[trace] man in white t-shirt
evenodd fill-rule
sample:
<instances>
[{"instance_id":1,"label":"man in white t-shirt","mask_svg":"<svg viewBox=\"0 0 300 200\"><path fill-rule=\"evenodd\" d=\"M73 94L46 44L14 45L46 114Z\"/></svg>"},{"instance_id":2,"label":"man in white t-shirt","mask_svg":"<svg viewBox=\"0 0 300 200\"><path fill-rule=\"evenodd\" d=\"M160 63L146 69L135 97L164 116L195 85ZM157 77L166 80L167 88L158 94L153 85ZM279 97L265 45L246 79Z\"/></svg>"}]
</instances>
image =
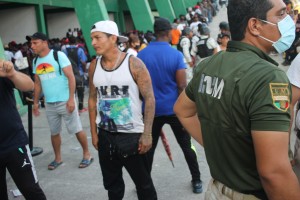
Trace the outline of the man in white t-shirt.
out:
<instances>
[{"instance_id":1,"label":"man in white t-shirt","mask_svg":"<svg viewBox=\"0 0 300 200\"><path fill-rule=\"evenodd\" d=\"M4 47L4 51L5 59L8 61L12 61L12 58L15 56L13 54L9 49L8 45L5 45Z\"/></svg>"},{"instance_id":2,"label":"man in white t-shirt","mask_svg":"<svg viewBox=\"0 0 300 200\"><path fill-rule=\"evenodd\" d=\"M294 152L292 164L294 165L294 170L298 178L299 181L300 179L300 115L299 110L296 114L295 110L295 106L300 100L300 54L298 54L291 64L287 72L287 75L289 79L292 86L292 101L290 111L291 109L291 120L295 119L294 118L294 114L296 116L295 121L295 125L297 129L296 140L294 148ZM292 128L289 129L292 131ZM291 121L291 125L293 124Z\"/></svg>"}]
</instances>

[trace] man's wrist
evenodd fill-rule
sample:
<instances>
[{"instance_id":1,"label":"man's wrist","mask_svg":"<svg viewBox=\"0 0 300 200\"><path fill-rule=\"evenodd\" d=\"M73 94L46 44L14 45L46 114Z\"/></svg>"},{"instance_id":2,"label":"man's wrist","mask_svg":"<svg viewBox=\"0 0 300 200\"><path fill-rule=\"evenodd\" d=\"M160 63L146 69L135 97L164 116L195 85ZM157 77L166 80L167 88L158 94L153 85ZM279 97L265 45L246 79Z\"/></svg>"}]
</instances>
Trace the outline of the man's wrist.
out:
<instances>
[{"instance_id":1,"label":"man's wrist","mask_svg":"<svg viewBox=\"0 0 300 200\"><path fill-rule=\"evenodd\" d=\"M74 95L72 97L71 95L68 101L74 101L75 100Z\"/></svg>"},{"instance_id":2,"label":"man's wrist","mask_svg":"<svg viewBox=\"0 0 300 200\"><path fill-rule=\"evenodd\" d=\"M11 74L7 76L8 79L13 80L16 76L17 72L16 74L16 71L13 69L12 68L13 72L11 72Z\"/></svg>"},{"instance_id":3,"label":"man's wrist","mask_svg":"<svg viewBox=\"0 0 300 200\"><path fill-rule=\"evenodd\" d=\"M148 137L152 137L152 133L144 133L141 135Z\"/></svg>"},{"instance_id":4,"label":"man's wrist","mask_svg":"<svg viewBox=\"0 0 300 200\"><path fill-rule=\"evenodd\" d=\"M39 103L34 102L33 105L33 107L39 106Z\"/></svg>"}]
</instances>

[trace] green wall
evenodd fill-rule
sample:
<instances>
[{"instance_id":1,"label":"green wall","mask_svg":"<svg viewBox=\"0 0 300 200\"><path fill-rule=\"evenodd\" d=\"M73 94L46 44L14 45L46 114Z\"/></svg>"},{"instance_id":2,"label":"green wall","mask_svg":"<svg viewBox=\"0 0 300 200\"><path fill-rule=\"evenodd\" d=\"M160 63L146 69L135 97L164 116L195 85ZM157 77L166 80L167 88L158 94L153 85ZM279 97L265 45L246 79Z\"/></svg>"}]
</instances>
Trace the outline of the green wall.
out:
<instances>
[{"instance_id":1,"label":"green wall","mask_svg":"<svg viewBox=\"0 0 300 200\"><path fill-rule=\"evenodd\" d=\"M89 1L88 5L85 1L73 0L72 0L75 8L76 14L82 30L87 46L90 55L94 55L96 53L95 52L91 44L91 40L90 33L91 28L94 23L101 20L107 20L109 19L108 14L106 7L106 6L103 0L89 0Z\"/></svg>"},{"instance_id":2,"label":"green wall","mask_svg":"<svg viewBox=\"0 0 300 200\"><path fill-rule=\"evenodd\" d=\"M44 6L51 6L65 8L74 8L76 13L86 41L88 49L91 55L93 55L94 51L91 45L90 32L91 26L97 21L109 19L108 13L114 13L114 18L119 27L120 32L126 31L125 28L124 12L130 12L134 23L135 29L144 31L153 30L153 26L154 18L151 11L157 11L161 17L167 18L172 22L175 17L179 17L180 14L186 14L186 8L190 6L194 6L198 0L0 0L0 3L5 2L23 4L30 4L35 5L38 29L40 32L47 33L47 27L45 21ZM1 5L0 10L4 9L5 5ZM9 4L8 6L14 6L14 4Z\"/></svg>"},{"instance_id":3,"label":"green wall","mask_svg":"<svg viewBox=\"0 0 300 200\"><path fill-rule=\"evenodd\" d=\"M5 59L4 52L3 44L0 36L0 59Z\"/></svg>"},{"instance_id":4,"label":"green wall","mask_svg":"<svg viewBox=\"0 0 300 200\"><path fill-rule=\"evenodd\" d=\"M136 29L139 30L146 32L148 30L153 30L154 17L152 15L151 10L149 4L147 0L126 0Z\"/></svg>"}]
</instances>

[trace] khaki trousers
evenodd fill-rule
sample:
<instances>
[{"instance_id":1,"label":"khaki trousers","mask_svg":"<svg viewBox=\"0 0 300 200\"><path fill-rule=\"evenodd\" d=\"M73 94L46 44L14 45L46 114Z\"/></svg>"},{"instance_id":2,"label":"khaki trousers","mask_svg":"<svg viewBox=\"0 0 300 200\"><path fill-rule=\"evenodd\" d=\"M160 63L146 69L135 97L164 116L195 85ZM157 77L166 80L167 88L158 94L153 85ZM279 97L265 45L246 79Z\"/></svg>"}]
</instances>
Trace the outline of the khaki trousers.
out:
<instances>
[{"instance_id":1,"label":"khaki trousers","mask_svg":"<svg viewBox=\"0 0 300 200\"><path fill-rule=\"evenodd\" d=\"M205 200L259 200L258 198L253 195L243 194L233 190L229 188L223 184L213 179L209 183L207 191L205 193Z\"/></svg>"}]
</instances>

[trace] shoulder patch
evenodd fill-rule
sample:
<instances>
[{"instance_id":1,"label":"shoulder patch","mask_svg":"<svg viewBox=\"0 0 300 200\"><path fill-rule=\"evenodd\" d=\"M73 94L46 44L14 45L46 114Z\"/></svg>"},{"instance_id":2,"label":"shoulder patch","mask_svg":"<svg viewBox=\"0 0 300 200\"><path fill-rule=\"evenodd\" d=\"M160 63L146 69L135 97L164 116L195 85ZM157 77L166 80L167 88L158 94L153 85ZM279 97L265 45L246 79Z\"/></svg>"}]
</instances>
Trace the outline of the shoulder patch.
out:
<instances>
[{"instance_id":1,"label":"shoulder patch","mask_svg":"<svg viewBox=\"0 0 300 200\"><path fill-rule=\"evenodd\" d=\"M272 97L273 103L274 106L278 109L285 112L287 111L290 105L290 92L288 88L288 83L270 83L270 89Z\"/></svg>"}]
</instances>

